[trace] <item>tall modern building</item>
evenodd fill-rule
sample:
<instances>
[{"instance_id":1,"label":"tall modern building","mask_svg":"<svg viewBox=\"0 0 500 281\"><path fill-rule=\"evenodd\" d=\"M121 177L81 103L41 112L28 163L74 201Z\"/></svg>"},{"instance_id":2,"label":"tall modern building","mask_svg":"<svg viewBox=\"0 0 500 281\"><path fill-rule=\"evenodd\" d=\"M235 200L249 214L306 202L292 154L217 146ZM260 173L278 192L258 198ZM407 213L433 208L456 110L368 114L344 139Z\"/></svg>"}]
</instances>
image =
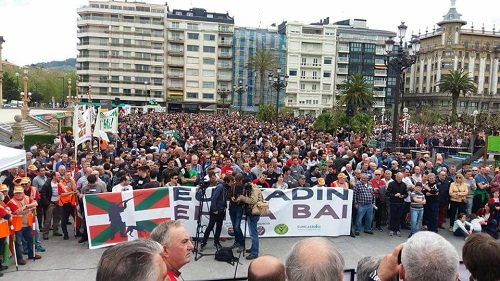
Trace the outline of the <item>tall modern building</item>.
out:
<instances>
[{"instance_id":1,"label":"tall modern building","mask_svg":"<svg viewBox=\"0 0 500 281\"><path fill-rule=\"evenodd\" d=\"M284 22L279 25L279 32L285 36L287 49L286 72L289 76L288 86L285 93L285 105L293 109L295 115L303 115L318 116L322 111L332 109L333 105L335 84L334 80L335 74L336 44L337 27L329 22L329 18L316 24L306 24L294 21L290 22Z\"/></svg>"},{"instance_id":2,"label":"tall modern building","mask_svg":"<svg viewBox=\"0 0 500 281\"><path fill-rule=\"evenodd\" d=\"M278 65L284 72L286 64L286 44L284 35L279 33L276 27L272 26L267 28L236 27L234 32L233 45L233 71L234 75L233 84L237 86L240 80L246 91L240 95L233 89L232 107L237 107L242 106L243 110L248 111L255 111L260 103L267 104L271 103L276 104L276 90L269 86L268 79L269 72L264 74L264 80L260 81L262 76L254 69L248 67L248 63L250 58L260 51L268 51L272 53ZM283 90L279 97L279 107L283 106ZM277 69L269 69L268 72L274 71Z\"/></svg>"},{"instance_id":3,"label":"tall modern building","mask_svg":"<svg viewBox=\"0 0 500 281\"><path fill-rule=\"evenodd\" d=\"M336 83L335 100L337 103L340 97L343 83L353 74L362 74L367 82L373 86L372 90L375 98L374 108L382 108L393 104L393 93L395 89L396 78L387 68L385 64L385 41L390 37L395 37L396 33L388 31L369 29L365 20L359 19L345 20L334 23L337 27L337 55L335 60L336 68L335 85Z\"/></svg>"},{"instance_id":4,"label":"tall modern building","mask_svg":"<svg viewBox=\"0 0 500 281\"><path fill-rule=\"evenodd\" d=\"M209 111L215 111L219 104L223 106L228 106L231 98L222 96L222 90L230 90L232 86L232 60L233 54L232 49L233 39L234 19L227 14L213 13L200 8L193 8L188 10L175 10L167 12L167 39L168 43L166 64L167 68L167 99L169 112L184 111L188 112Z\"/></svg>"},{"instance_id":5,"label":"tall modern building","mask_svg":"<svg viewBox=\"0 0 500 281\"><path fill-rule=\"evenodd\" d=\"M477 92L469 93L465 96L460 96L457 110L459 114L466 111L470 113L476 110L487 112L500 112L500 89L499 85L500 79L499 65L500 45L500 33L494 29L490 31L486 31L484 26L478 29L473 26L469 28L463 28L467 23L462 19L455 6L456 0L452 0L450 9L441 21L437 23L438 27L424 33L420 35L421 45L420 53L417 61L406 74L405 89L403 100L406 106L411 107L418 105L422 102L449 114L451 106L451 99L450 94L441 94L438 84L442 77L451 70L465 69L474 80L477 87Z\"/></svg>"},{"instance_id":6,"label":"tall modern building","mask_svg":"<svg viewBox=\"0 0 500 281\"><path fill-rule=\"evenodd\" d=\"M78 41L77 74L80 78L78 87L83 99L87 98L90 91L92 100L113 100L117 98L129 104L143 105L153 98L159 102L165 102L165 30L164 26L165 14L165 6L135 2L101 1L90 1L89 4L78 9L77 34Z\"/></svg>"}]
</instances>

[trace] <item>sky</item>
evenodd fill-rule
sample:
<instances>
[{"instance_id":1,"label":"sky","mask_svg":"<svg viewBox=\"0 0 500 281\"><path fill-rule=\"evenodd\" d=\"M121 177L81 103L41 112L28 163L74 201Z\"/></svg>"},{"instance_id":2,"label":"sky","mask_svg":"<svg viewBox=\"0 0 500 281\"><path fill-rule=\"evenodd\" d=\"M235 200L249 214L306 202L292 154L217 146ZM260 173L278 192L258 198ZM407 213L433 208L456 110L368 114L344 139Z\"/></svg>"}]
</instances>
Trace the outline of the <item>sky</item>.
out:
<instances>
[{"instance_id":1,"label":"sky","mask_svg":"<svg viewBox=\"0 0 500 281\"><path fill-rule=\"evenodd\" d=\"M331 22L347 19L366 19L369 28L396 31L399 24L404 21L408 27L407 35L418 34L419 30L424 33L426 28L431 32L433 27L449 9L451 0L426 0L412 1L390 0L311 0L307 1L257 0L142 0L148 3L163 4L168 3L170 10L175 9L203 8L210 12L228 13L234 17L236 26L266 27L274 23L278 24L284 21L298 21L306 23L316 22L329 16ZM77 40L76 36L77 8L89 4L89 0L0 0L0 34L4 39L2 58L19 65L75 58L77 54L76 46ZM500 0L457 0L456 7L468 24L465 28L470 28L472 22L475 30L480 30L484 23L485 29L491 31L495 23L496 29L500 34Z\"/></svg>"}]
</instances>

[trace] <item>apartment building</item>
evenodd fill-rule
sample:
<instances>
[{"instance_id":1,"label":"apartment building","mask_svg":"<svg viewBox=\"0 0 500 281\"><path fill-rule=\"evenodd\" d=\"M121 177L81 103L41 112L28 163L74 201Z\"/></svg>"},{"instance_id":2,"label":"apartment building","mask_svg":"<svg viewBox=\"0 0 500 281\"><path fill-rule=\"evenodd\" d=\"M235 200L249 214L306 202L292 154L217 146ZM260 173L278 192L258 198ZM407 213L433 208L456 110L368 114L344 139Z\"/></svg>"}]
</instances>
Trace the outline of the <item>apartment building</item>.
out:
<instances>
[{"instance_id":1,"label":"apartment building","mask_svg":"<svg viewBox=\"0 0 500 281\"><path fill-rule=\"evenodd\" d=\"M336 86L335 96L334 98L337 107L342 91L342 85L352 74L362 74L367 82L373 86L372 90L375 98L374 108L379 109L393 104L396 80L396 76L389 70L385 63L386 52L385 51L385 41L390 37L395 37L397 33L383 30L368 29L366 20L360 19L353 19L335 22L337 29L336 68L335 82Z\"/></svg>"},{"instance_id":2,"label":"apartment building","mask_svg":"<svg viewBox=\"0 0 500 281\"><path fill-rule=\"evenodd\" d=\"M89 4L77 9L78 16L77 25L78 52L77 59L77 74L79 78L78 87L84 101L88 97L87 93L91 92L91 99L95 101L119 99L123 102L134 105L142 105L153 99L158 102L165 102L165 35L165 6L138 2L98 1L90 1Z\"/></svg>"},{"instance_id":3,"label":"apartment building","mask_svg":"<svg viewBox=\"0 0 500 281\"><path fill-rule=\"evenodd\" d=\"M500 112L500 77L499 66L500 44L500 34L493 26L493 31L487 31L484 26L478 28L472 25L468 28L463 28L467 23L458 12L454 0L452 0L450 9L443 18L432 31L426 30L424 34L420 34L421 48L417 61L406 74L403 102L409 107L422 103L438 109L443 113L449 113L451 106L451 95L441 93L438 84L442 77L451 70L464 69L474 81L477 87L477 92L469 93L465 96L460 96L457 110L459 114L463 112L471 113L475 110L486 112Z\"/></svg>"},{"instance_id":4,"label":"apartment building","mask_svg":"<svg viewBox=\"0 0 500 281\"><path fill-rule=\"evenodd\" d=\"M329 18L317 24L306 24L294 21L281 23L278 28L280 34L284 35L286 39L287 52L286 59L286 72L289 76L288 83L285 94L285 105L293 109L295 115L304 115L317 116L325 110L329 110L333 107L335 83L334 81L335 73L336 42L337 28L335 25L329 23Z\"/></svg>"},{"instance_id":5,"label":"apartment building","mask_svg":"<svg viewBox=\"0 0 500 281\"><path fill-rule=\"evenodd\" d=\"M200 8L193 8L188 10L179 10L175 9L167 12L167 40L168 44L166 49L167 57L166 61L167 71L167 99L169 112L186 111L184 112L214 111L220 106L230 105L230 97L224 97L221 90L228 90L232 88L232 52L234 19L227 14L213 13Z\"/></svg>"},{"instance_id":6,"label":"apartment building","mask_svg":"<svg viewBox=\"0 0 500 281\"><path fill-rule=\"evenodd\" d=\"M236 108L241 105L243 111L256 111L259 104L266 104L270 103L275 104L277 91L270 86L268 82L268 73L264 73L264 81L260 81L260 73L251 68L247 67L250 58L260 51L268 51L273 54L279 67L284 70L286 66L286 43L285 36L279 33L276 25L264 28L236 27L234 31L233 44L233 72L234 74L233 85L238 86L238 81L242 82L245 92L240 95L233 88L232 97L232 106ZM279 98L279 107L284 106L283 97L284 91L281 91ZM268 69L270 73L276 69Z\"/></svg>"}]
</instances>

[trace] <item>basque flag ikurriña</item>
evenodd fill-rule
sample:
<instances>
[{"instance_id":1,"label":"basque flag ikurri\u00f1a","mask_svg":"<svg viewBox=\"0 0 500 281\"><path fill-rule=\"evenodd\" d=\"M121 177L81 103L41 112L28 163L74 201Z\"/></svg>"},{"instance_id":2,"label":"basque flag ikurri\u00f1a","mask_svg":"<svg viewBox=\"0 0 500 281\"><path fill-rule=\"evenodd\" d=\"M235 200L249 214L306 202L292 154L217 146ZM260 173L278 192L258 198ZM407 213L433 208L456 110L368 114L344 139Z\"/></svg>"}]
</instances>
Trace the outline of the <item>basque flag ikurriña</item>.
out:
<instances>
[{"instance_id":1,"label":"basque flag ikurri\u00f1a","mask_svg":"<svg viewBox=\"0 0 500 281\"><path fill-rule=\"evenodd\" d=\"M135 240L140 238L144 239L149 237L151 231L159 224L166 220L170 220L173 216L173 210L169 193L169 188L158 188L156 189L149 189L119 192L94 194L86 195L84 199L85 209L85 215L89 241L89 248L94 249L113 245L120 242Z\"/></svg>"}]
</instances>

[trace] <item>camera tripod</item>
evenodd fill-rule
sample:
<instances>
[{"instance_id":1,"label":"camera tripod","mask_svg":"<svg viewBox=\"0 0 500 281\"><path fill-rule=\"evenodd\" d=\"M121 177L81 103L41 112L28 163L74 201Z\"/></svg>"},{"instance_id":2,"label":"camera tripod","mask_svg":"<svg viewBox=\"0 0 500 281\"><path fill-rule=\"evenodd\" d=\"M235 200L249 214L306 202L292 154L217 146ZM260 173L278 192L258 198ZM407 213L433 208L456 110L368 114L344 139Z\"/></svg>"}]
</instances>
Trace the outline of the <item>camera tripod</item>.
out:
<instances>
[{"instance_id":1,"label":"camera tripod","mask_svg":"<svg viewBox=\"0 0 500 281\"><path fill-rule=\"evenodd\" d=\"M202 225L202 221L204 205L207 210L209 210L208 202L206 199L206 189L208 188L202 187L198 187L196 198L199 202L199 205L197 219L197 227L196 231L195 244L192 252L195 253L195 261L199 260L204 256L213 256L216 254L209 254L203 253L199 251L199 247L202 239L203 239L202 234L204 234L204 228L206 228L206 225ZM211 231L215 234L214 230Z\"/></svg>"}]
</instances>

